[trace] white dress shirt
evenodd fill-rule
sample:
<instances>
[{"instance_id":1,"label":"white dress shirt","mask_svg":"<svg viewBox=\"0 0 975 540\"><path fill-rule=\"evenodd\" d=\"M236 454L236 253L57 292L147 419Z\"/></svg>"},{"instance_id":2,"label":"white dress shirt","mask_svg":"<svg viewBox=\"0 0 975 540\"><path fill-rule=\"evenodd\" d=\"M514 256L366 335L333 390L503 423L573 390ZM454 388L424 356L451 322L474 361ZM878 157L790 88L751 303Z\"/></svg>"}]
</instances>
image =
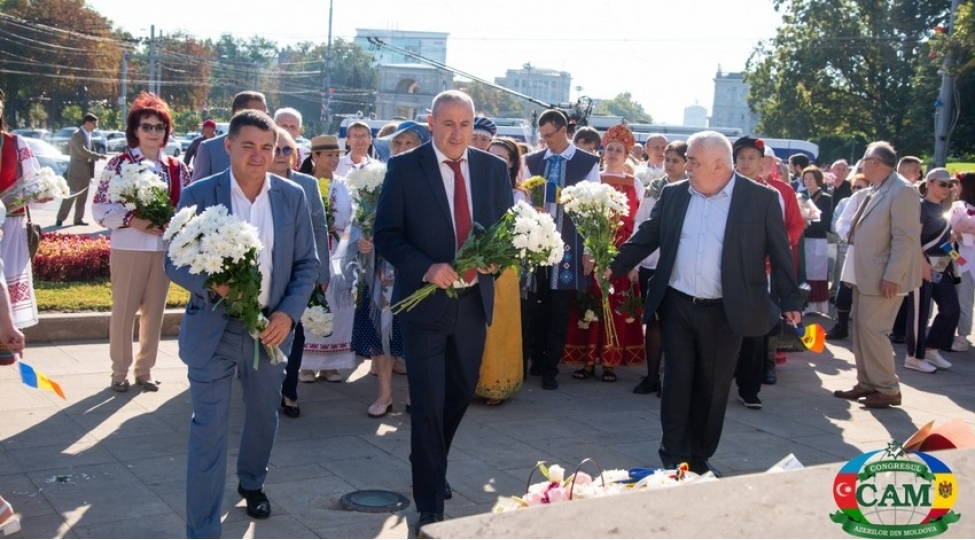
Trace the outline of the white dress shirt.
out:
<instances>
[{"instance_id":1,"label":"white dress shirt","mask_svg":"<svg viewBox=\"0 0 975 540\"><path fill-rule=\"evenodd\" d=\"M674 268L669 281L670 286L688 295L709 299L717 299L723 297L721 278L721 263L726 226L736 179L734 174L725 187L715 195L708 197L697 191L688 183L690 199L681 231Z\"/></svg>"},{"instance_id":2,"label":"white dress shirt","mask_svg":"<svg viewBox=\"0 0 975 540\"><path fill-rule=\"evenodd\" d=\"M436 155L446 195L456 239L457 235L457 226L455 218L454 195L455 190L454 187L455 182L453 170L446 162L451 160L437 148L436 144L432 145ZM463 154L459 160L461 172L464 177L466 188L468 204L468 210L471 214L471 222L472 226L474 222L473 215L473 206L470 170L468 156L468 151L465 149ZM476 274L474 280L466 285L472 285L478 282ZM464 283L463 277L458 281ZM489 226L493 224L481 224L487 226Z\"/></svg>"},{"instance_id":3,"label":"white dress shirt","mask_svg":"<svg viewBox=\"0 0 975 540\"><path fill-rule=\"evenodd\" d=\"M266 174L264 182L259 193L253 202L248 199L239 185L231 170L229 172L231 180L231 190L232 214L242 220L249 223L258 229L263 247L258 254L258 266L262 276L258 300L262 308L268 307L273 265L274 231L273 217L269 194L271 184L270 175Z\"/></svg>"},{"instance_id":4,"label":"white dress shirt","mask_svg":"<svg viewBox=\"0 0 975 540\"><path fill-rule=\"evenodd\" d=\"M340 157L339 163L333 175L340 177L345 177L353 170L361 169L373 161L367 155L360 163L355 163L352 161L351 154L346 154Z\"/></svg>"}]
</instances>

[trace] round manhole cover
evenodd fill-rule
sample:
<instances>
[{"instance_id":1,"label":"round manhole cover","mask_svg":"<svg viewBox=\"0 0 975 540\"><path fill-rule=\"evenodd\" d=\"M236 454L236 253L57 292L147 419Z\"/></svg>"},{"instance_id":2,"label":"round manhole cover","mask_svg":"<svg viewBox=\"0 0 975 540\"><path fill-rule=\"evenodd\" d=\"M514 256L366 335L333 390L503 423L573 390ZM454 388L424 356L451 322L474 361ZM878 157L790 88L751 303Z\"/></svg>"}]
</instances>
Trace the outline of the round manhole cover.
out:
<instances>
[{"instance_id":1,"label":"round manhole cover","mask_svg":"<svg viewBox=\"0 0 975 540\"><path fill-rule=\"evenodd\" d=\"M341 504L344 509L349 510L372 513L380 513L395 512L407 508L410 504L409 500L401 494L395 492L383 490L362 490L343 495L341 499Z\"/></svg>"}]
</instances>

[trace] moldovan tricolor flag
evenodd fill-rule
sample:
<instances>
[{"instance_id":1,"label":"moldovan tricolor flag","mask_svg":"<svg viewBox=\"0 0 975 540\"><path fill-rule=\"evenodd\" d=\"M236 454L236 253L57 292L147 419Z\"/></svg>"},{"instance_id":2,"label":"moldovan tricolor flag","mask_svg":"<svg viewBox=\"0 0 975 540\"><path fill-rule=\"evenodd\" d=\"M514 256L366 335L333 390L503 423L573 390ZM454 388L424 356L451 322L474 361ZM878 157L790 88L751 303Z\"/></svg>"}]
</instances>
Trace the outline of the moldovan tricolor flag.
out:
<instances>
[{"instance_id":1,"label":"moldovan tricolor flag","mask_svg":"<svg viewBox=\"0 0 975 540\"><path fill-rule=\"evenodd\" d=\"M21 362L19 364L22 381L28 386L44 390L52 391L64 400L66 398L59 384L51 380L44 374Z\"/></svg>"}]
</instances>

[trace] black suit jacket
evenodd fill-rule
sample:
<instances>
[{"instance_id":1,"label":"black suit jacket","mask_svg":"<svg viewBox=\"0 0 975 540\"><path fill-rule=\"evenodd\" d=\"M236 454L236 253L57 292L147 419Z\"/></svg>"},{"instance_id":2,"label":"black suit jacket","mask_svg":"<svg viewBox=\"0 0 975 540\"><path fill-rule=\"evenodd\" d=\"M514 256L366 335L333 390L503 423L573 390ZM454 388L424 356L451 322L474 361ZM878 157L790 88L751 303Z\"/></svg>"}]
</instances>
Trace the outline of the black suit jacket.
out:
<instances>
[{"instance_id":1,"label":"black suit jacket","mask_svg":"<svg viewBox=\"0 0 975 540\"><path fill-rule=\"evenodd\" d=\"M769 296L766 272L766 256L770 260L774 290L783 311L800 311L801 302L785 227L776 191L736 174L723 243L721 277L725 313L734 332L742 336L761 336L767 334L775 323L778 310ZM650 216L621 248L611 267L614 276L621 275L632 269L644 258L659 247L660 257L656 271L649 285L644 314L646 321L657 310L664 296L674 269L678 244L690 198L688 181L681 181L665 187Z\"/></svg>"},{"instance_id":2,"label":"black suit jacket","mask_svg":"<svg viewBox=\"0 0 975 540\"><path fill-rule=\"evenodd\" d=\"M452 216L432 141L390 160L378 203L374 239L377 251L394 266L397 272L392 298L395 304L426 284L422 278L433 263L451 263L455 257L456 243ZM497 222L513 204L512 187L504 161L496 156L470 147L468 151L473 221L487 228ZM430 323L438 319L446 306L447 296L443 290L439 290L411 310L397 315L414 324ZM494 293L494 278L481 274L478 279L487 322L492 320Z\"/></svg>"}]
</instances>

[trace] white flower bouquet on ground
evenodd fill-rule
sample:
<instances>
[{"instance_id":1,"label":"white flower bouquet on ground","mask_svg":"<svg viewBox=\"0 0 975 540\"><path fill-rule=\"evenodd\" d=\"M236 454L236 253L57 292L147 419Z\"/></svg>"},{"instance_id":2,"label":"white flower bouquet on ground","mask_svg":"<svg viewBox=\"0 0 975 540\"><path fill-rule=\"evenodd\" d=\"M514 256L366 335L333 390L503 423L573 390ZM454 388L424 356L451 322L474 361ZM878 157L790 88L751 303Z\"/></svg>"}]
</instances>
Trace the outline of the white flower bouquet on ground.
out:
<instances>
[{"instance_id":1,"label":"white flower bouquet on ground","mask_svg":"<svg viewBox=\"0 0 975 540\"><path fill-rule=\"evenodd\" d=\"M124 205L126 209L134 213L138 217L149 221L154 227L161 228L168 224L174 213L174 207L168 195L168 185L159 175L155 173L144 163L123 163L117 172L107 169L103 172L103 176L109 176L109 183L107 195L109 200Z\"/></svg>"},{"instance_id":2,"label":"white flower bouquet on ground","mask_svg":"<svg viewBox=\"0 0 975 540\"><path fill-rule=\"evenodd\" d=\"M47 202L54 199L63 198L70 196L70 190L64 178L55 174L51 168L44 167L32 175L24 179L0 194L0 198L8 211L14 211L35 202Z\"/></svg>"},{"instance_id":3,"label":"white flower bouquet on ground","mask_svg":"<svg viewBox=\"0 0 975 540\"><path fill-rule=\"evenodd\" d=\"M603 316L606 330L607 344L612 345L618 344L611 309L609 305L610 283L603 276L603 271L608 268L617 252L615 237L623 216L628 215L629 207L625 196L608 184L583 181L562 190L560 202L563 206L564 210L571 218L584 243L585 251L593 258L596 270L595 276L602 292Z\"/></svg>"},{"instance_id":4,"label":"white flower bouquet on ground","mask_svg":"<svg viewBox=\"0 0 975 540\"><path fill-rule=\"evenodd\" d=\"M258 368L259 353L258 349L259 335L266 327L269 321L262 312L258 299L261 283L261 275L258 264L258 252L263 248L257 228L231 214L224 205L209 206L198 215L196 205L184 208L173 216L162 239L169 241L168 255L177 268L187 266L191 274L207 274L206 285L227 285L230 291L220 302L226 301L228 315L239 319L244 327L254 339L254 370ZM276 365L288 359L278 346L264 346L272 365Z\"/></svg>"},{"instance_id":5,"label":"white flower bouquet on ground","mask_svg":"<svg viewBox=\"0 0 975 540\"><path fill-rule=\"evenodd\" d=\"M471 270L493 266L504 268L519 264L527 266L551 266L562 260L564 244L551 216L520 200L496 223L486 230L475 222L470 235L458 251L452 266L460 276ZM394 314L411 309L437 290L437 285L427 284L408 297L390 307ZM459 282L445 291L449 296L456 297L456 288L465 285Z\"/></svg>"}]
</instances>

